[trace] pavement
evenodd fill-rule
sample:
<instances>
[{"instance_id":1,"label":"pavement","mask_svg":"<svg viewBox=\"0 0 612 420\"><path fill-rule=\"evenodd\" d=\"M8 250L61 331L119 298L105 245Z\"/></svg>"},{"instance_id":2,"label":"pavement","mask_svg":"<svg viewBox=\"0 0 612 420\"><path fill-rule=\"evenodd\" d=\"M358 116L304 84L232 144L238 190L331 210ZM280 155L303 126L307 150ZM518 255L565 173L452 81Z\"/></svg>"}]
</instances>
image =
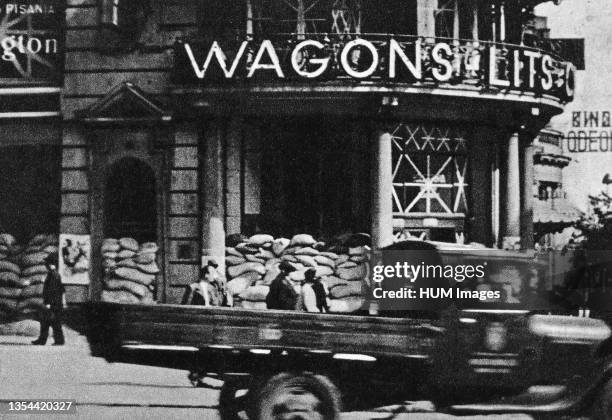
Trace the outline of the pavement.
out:
<instances>
[{"instance_id":1,"label":"pavement","mask_svg":"<svg viewBox=\"0 0 612 420\"><path fill-rule=\"evenodd\" d=\"M26 335L0 335L0 409L0 419L50 418L106 419L205 419L218 420L217 404L220 381L209 381L210 388L193 388L187 380L187 372L169 369L125 364L111 364L102 359L90 356L86 339L74 331L65 329L67 346L51 346L52 338L46 346L34 346L30 344L33 337ZM456 417L434 412L430 402L412 402L391 407L385 412L362 412L344 413L341 420L383 419L406 420L448 420ZM8 400L21 400L26 399L70 399L76 401L76 415L59 414L49 415L7 414ZM460 417L464 420L524 420L532 417L521 415L507 416L482 416Z\"/></svg>"}]
</instances>

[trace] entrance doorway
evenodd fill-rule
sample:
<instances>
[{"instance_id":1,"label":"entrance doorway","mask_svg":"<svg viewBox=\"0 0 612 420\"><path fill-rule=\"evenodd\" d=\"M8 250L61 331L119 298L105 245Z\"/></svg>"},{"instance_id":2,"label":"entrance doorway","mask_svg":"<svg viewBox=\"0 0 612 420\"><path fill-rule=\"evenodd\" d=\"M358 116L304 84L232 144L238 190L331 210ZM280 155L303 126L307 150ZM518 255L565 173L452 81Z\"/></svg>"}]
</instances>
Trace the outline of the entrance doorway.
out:
<instances>
[{"instance_id":1,"label":"entrance doorway","mask_svg":"<svg viewBox=\"0 0 612 420\"><path fill-rule=\"evenodd\" d=\"M135 158L123 158L114 164L111 168L105 184L105 197L104 238L115 238L128 237L136 239L139 243L148 242L157 242L157 212L156 183L154 171L147 163Z\"/></svg>"}]
</instances>

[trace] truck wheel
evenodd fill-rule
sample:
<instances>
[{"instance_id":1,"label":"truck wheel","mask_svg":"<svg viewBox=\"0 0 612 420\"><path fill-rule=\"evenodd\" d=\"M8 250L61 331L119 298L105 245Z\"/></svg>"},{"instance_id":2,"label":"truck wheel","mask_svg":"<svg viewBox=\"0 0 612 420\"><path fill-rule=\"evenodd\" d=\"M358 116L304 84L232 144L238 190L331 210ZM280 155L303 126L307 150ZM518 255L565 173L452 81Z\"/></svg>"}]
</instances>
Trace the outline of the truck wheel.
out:
<instances>
[{"instance_id":1,"label":"truck wheel","mask_svg":"<svg viewBox=\"0 0 612 420\"><path fill-rule=\"evenodd\" d=\"M237 381L226 380L223 385L220 391L219 402L219 412L222 420L244 420L249 418L246 411L248 407L247 401L249 397L247 386L241 386L241 383Z\"/></svg>"},{"instance_id":2,"label":"truck wheel","mask_svg":"<svg viewBox=\"0 0 612 420\"><path fill-rule=\"evenodd\" d=\"M600 391L599 391L592 407L591 420L607 420L612 419L612 379L609 379L602 387Z\"/></svg>"},{"instance_id":3,"label":"truck wheel","mask_svg":"<svg viewBox=\"0 0 612 420\"><path fill-rule=\"evenodd\" d=\"M341 400L339 391L329 379L324 376L307 374L296 375L287 373L281 373L268 380L257 393L253 415L254 420L339 420L341 408Z\"/></svg>"}]
</instances>

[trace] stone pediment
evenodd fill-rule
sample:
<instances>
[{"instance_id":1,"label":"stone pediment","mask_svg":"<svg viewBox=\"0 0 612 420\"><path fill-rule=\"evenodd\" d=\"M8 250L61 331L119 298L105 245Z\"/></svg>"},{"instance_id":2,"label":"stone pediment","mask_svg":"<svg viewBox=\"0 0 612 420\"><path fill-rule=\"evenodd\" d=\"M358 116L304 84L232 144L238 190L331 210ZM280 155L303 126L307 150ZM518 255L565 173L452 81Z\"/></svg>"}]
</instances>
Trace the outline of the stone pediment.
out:
<instances>
[{"instance_id":1,"label":"stone pediment","mask_svg":"<svg viewBox=\"0 0 612 420\"><path fill-rule=\"evenodd\" d=\"M149 123L166 123L170 122L172 118L171 114L162 108L155 101L151 99L137 86L130 82L124 82L111 90L102 98L88 107L76 113L77 119L89 124L122 124Z\"/></svg>"}]
</instances>

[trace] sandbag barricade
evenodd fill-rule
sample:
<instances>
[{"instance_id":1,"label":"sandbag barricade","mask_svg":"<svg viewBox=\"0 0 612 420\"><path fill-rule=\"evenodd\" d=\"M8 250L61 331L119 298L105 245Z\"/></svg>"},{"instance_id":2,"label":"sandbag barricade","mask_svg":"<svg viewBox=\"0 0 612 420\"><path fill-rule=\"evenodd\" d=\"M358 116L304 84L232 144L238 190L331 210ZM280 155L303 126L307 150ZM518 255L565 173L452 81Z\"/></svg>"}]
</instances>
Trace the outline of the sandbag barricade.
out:
<instances>
[{"instance_id":1,"label":"sandbag barricade","mask_svg":"<svg viewBox=\"0 0 612 420\"><path fill-rule=\"evenodd\" d=\"M101 299L106 302L127 303L152 303L156 276L160 271L156 261L158 246L152 242L147 242L140 244L133 238L108 238L103 241L101 250L105 272L105 279Z\"/></svg>"},{"instance_id":2,"label":"sandbag barricade","mask_svg":"<svg viewBox=\"0 0 612 420\"><path fill-rule=\"evenodd\" d=\"M38 234L29 241L26 246L19 245L14 237L7 233L0 233L0 315L9 316L38 312L43 306L42 291L44 282L48 272L44 262L49 254L58 254L58 236L53 234Z\"/></svg>"},{"instance_id":3,"label":"sandbag barricade","mask_svg":"<svg viewBox=\"0 0 612 420\"><path fill-rule=\"evenodd\" d=\"M228 290L233 296L235 306L252 309L266 309L265 298L270 285L280 272L278 267L281 261L289 262L297 270L288 276L299 294L306 269L313 268L329 289L332 312L354 312L360 309L364 302L365 291L364 286L370 271L369 266L370 252L368 235L360 234L357 242L352 234L345 238L332 240L329 245L316 240L309 234L299 234L291 238L277 238L264 234L258 234L226 248L226 274Z\"/></svg>"}]
</instances>

